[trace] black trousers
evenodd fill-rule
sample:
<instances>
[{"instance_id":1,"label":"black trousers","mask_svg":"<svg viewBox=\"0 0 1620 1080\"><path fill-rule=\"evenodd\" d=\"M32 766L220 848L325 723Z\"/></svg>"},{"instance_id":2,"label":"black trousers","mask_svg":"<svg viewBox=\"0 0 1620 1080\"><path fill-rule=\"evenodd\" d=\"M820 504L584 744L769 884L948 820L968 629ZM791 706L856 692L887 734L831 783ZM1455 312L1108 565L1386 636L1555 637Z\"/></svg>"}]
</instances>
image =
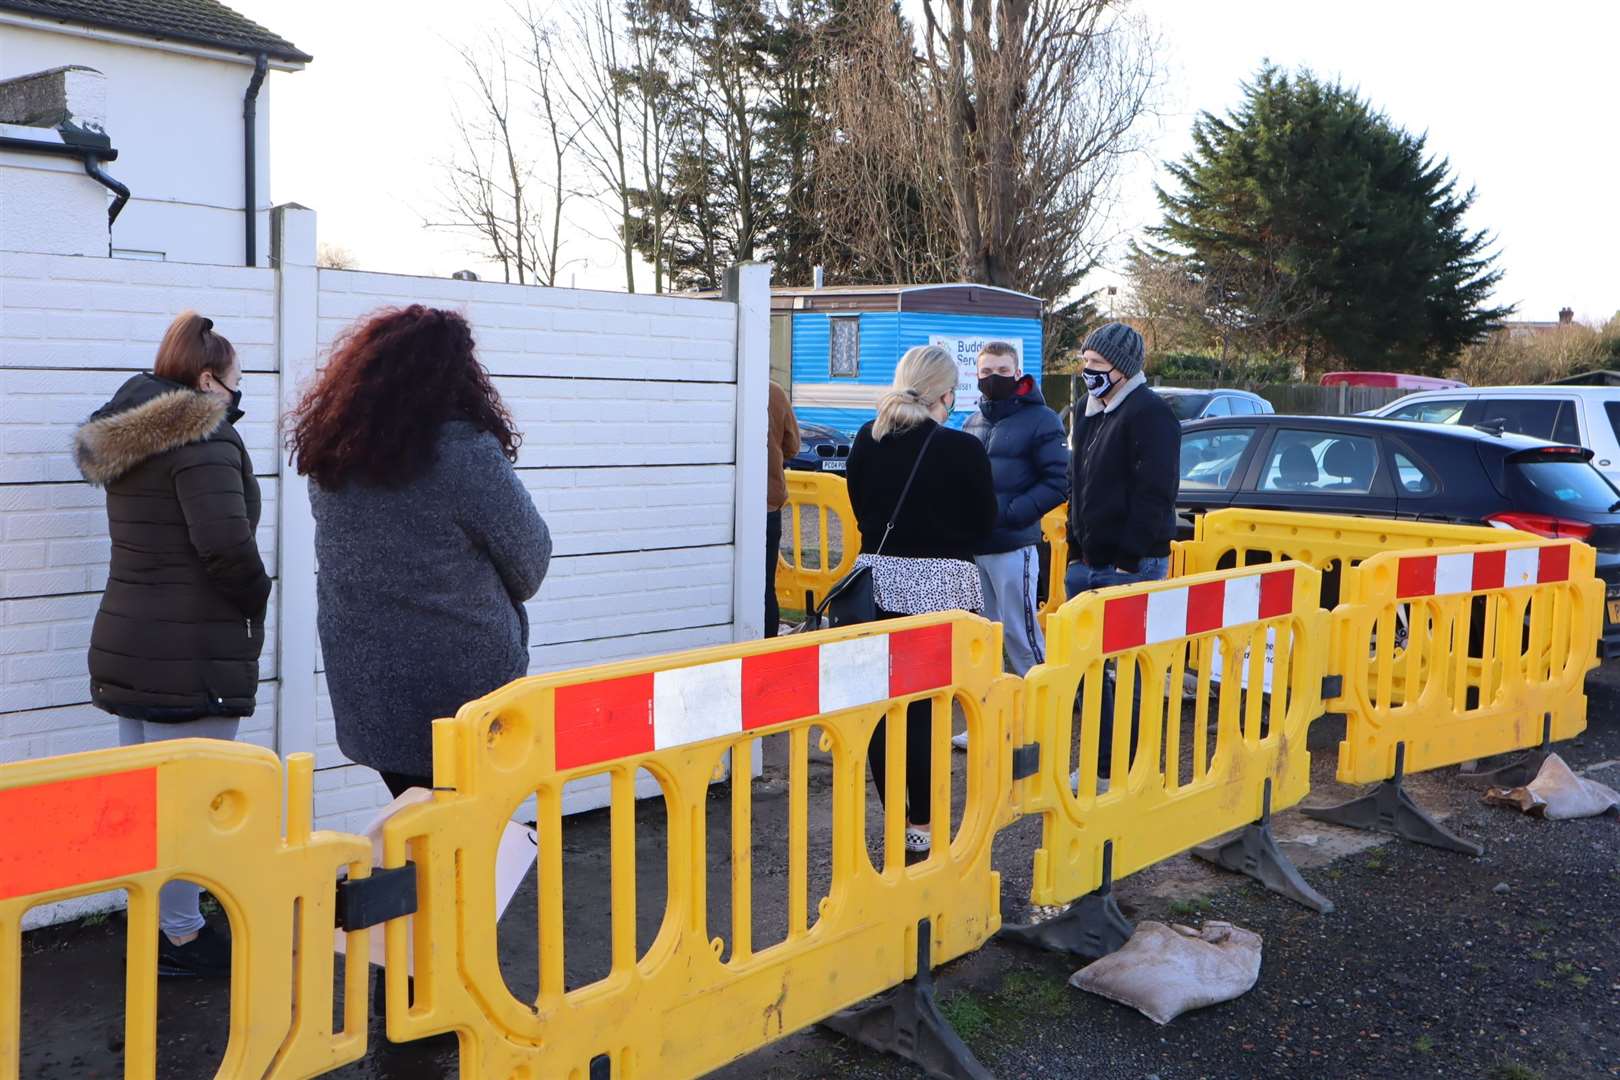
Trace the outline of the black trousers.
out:
<instances>
[{"instance_id":1,"label":"black trousers","mask_svg":"<svg viewBox=\"0 0 1620 1080\"><path fill-rule=\"evenodd\" d=\"M907 706L905 749L905 796L909 823L928 826L931 815L931 741L933 717L931 699L922 699ZM876 724L868 752L868 761L880 803L886 802L886 719ZM878 621L907 617L879 610Z\"/></svg>"},{"instance_id":2,"label":"black trousers","mask_svg":"<svg viewBox=\"0 0 1620 1080\"><path fill-rule=\"evenodd\" d=\"M778 636L780 624L780 609L776 591L776 573L782 536L782 512L779 508L766 514L766 565L764 621L764 637L771 638Z\"/></svg>"},{"instance_id":3,"label":"black trousers","mask_svg":"<svg viewBox=\"0 0 1620 1080\"><path fill-rule=\"evenodd\" d=\"M929 825L931 813L931 759L932 701L925 699L908 704L906 719L906 740L905 795L908 821L917 825ZM880 803L886 802L886 719L876 724L868 753L868 760Z\"/></svg>"}]
</instances>

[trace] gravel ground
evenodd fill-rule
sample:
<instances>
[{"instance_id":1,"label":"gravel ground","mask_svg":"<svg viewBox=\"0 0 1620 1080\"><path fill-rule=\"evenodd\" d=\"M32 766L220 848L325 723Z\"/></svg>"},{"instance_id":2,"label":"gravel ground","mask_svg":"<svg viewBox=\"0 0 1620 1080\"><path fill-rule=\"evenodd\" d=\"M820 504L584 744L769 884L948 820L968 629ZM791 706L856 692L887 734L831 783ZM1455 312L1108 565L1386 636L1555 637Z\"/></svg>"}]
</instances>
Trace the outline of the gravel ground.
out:
<instances>
[{"instance_id":1,"label":"gravel ground","mask_svg":"<svg viewBox=\"0 0 1620 1080\"><path fill-rule=\"evenodd\" d=\"M1132 1010L1066 987L1073 962L996 942L942 970L938 981L945 1011L978 1057L999 1079L1096 1077L1171 1080L1316 1076L1342 1078L1434 1077L1491 1080L1583 1080L1620 1074L1620 833L1615 817L1549 823L1481 804L1479 793L1445 770L1409 779L1408 791L1457 833L1487 845L1479 860L1321 824L1291 812L1277 816L1276 831L1311 883L1337 903L1336 913L1322 917L1182 855L1119 883L1116 891L1128 917L1194 924L1218 918L1264 936L1264 967L1257 987L1237 1001L1185 1015L1163 1029ZM724 1078L921 1077L922 1072L817 1030L802 1033L714 1074ZM1620 673L1610 669L1593 678L1589 731L1558 750L1577 769L1613 761L1593 776L1620 787ZM1022 921L1029 882L1027 851L1037 839L1038 824L1027 821L1002 834L997 851L1007 920ZM1313 731L1313 804L1333 802L1354 792L1332 782L1332 724Z\"/></svg>"},{"instance_id":2,"label":"gravel ground","mask_svg":"<svg viewBox=\"0 0 1620 1080\"><path fill-rule=\"evenodd\" d=\"M1217 918L1260 932L1266 945L1257 988L1234 1002L1186 1015L1163 1029L1125 1007L1067 988L1072 962L997 942L939 971L943 1008L984 1064L998 1077L1105 1077L1131 1080L1318 1076L1351 1078L1428 1077L1533 1080L1620 1077L1620 862L1620 825L1612 818L1551 824L1481 804L1478 792L1444 769L1409 779L1409 791L1455 831L1488 846L1479 860L1324 825L1290 812L1277 816L1276 830L1313 885L1338 903L1337 913L1322 917L1182 855L1120 882L1116 891L1129 916L1195 924ZM24 942L22 1077L37 1080L121 1076L122 916L29 934ZM713 1074L723 1080L921 1077L920 1071L818 1029L799 1033ZM570 818L565 835L565 910L571 925L597 928L568 940L569 985L601 977L606 963L605 920L579 917L605 904L607 815ZM225 998L217 984L164 980L160 992L160 1077L212 1076L225 1045ZM756 946L781 938L785 854L775 842L787 802L769 768L755 800ZM1589 731L1558 749L1576 769L1617 761L1592 775L1620 787L1620 669L1593 677ZM455 1075L453 1044L389 1047L373 1027L373 1055L333 1076L408 1079ZM501 926L502 963L514 994L533 993L535 889L522 889ZM661 807L643 802L638 812L641 943L645 948L661 915ZM1006 921L1023 921L1038 822L1026 820L996 841ZM720 787L711 801L710 925L727 927L727 798ZM1331 781L1334 726L1325 720L1312 727L1314 802L1326 804L1350 793ZM826 886L825 769L812 771L812 889Z\"/></svg>"}]
</instances>

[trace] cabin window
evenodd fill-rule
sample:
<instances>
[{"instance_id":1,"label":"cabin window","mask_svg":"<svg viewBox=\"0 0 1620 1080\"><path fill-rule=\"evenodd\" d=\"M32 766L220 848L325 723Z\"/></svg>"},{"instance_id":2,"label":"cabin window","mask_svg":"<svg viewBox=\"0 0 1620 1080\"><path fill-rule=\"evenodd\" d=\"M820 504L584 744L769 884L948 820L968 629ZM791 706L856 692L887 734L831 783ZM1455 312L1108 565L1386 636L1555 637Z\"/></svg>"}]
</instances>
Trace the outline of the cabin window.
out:
<instances>
[{"instance_id":1,"label":"cabin window","mask_svg":"<svg viewBox=\"0 0 1620 1080\"><path fill-rule=\"evenodd\" d=\"M837 317L829 319L829 373L831 377L856 378L859 374L859 317Z\"/></svg>"}]
</instances>

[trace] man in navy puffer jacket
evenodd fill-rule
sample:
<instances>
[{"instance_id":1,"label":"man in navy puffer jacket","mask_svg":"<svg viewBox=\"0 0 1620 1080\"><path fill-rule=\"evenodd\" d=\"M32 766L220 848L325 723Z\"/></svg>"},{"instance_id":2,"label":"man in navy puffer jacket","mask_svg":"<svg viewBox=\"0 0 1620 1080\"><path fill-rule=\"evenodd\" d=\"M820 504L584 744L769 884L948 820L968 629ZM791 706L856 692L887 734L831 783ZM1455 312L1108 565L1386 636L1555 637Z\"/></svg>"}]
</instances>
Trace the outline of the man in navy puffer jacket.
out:
<instances>
[{"instance_id":1,"label":"man in navy puffer jacket","mask_svg":"<svg viewBox=\"0 0 1620 1080\"><path fill-rule=\"evenodd\" d=\"M1044 659L1044 640L1036 618L1040 561L1038 545L1043 516L1064 502L1067 495L1068 456L1062 422L1045 403L1035 378L1023 374L1017 349L1004 342L988 342L978 356L980 407L963 426L985 444L990 458L999 511L997 523L978 561L986 606L984 615L1003 624L1006 656L1012 671L1021 676Z\"/></svg>"}]
</instances>

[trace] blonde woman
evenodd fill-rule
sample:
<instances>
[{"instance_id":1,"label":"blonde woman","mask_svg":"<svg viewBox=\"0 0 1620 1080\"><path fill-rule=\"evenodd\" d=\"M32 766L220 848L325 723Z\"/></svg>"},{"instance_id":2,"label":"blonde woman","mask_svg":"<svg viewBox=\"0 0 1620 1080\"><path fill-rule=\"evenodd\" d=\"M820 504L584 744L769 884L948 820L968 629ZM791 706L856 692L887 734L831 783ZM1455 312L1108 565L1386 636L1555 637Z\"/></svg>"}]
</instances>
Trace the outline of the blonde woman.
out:
<instances>
[{"instance_id":1,"label":"blonde woman","mask_svg":"<svg viewBox=\"0 0 1620 1080\"><path fill-rule=\"evenodd\" d=\"M955 610L981 611L984 606L976 558L997 520L998 508L987 451L975 436L944 426L955 406L958 370L951 356L937 345L910 348L897 366L891 390L881 400L876 420L864 425L854 440L847 466L848 491L863 541L859 564L869 566L880 619ZM906 751L907 851L920 854L930 849L930 764L931 704L920 700L908 708ZM869 749L869 761L880 799L884 798L885 734L880 722ZM908 478L912 484L901 505Z\"/></svg>"}]
</instances>

